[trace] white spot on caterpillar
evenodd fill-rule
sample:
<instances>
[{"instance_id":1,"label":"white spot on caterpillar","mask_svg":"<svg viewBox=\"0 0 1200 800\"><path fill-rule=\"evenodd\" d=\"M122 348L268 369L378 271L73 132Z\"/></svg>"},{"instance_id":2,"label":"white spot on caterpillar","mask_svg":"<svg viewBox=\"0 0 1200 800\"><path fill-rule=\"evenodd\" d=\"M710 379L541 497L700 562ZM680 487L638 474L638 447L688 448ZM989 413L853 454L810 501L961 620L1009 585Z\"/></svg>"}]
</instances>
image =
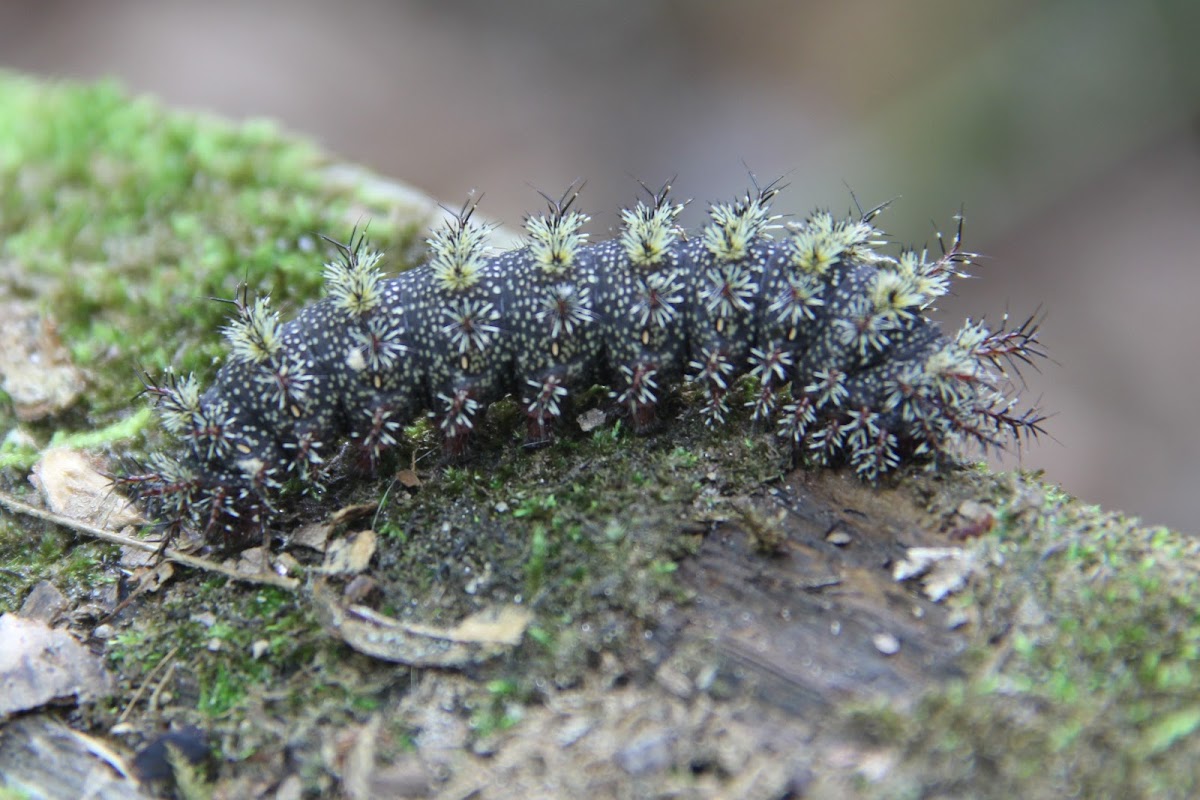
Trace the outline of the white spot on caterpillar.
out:
<instances>
[{"instance_id":1,"label":"white spot on caterpillar","mask_svg":"<svg viewBox=\"0 0 1200 800\"><path fill-rule=\"evenodd\" d=\"M265 462L258 458L249 458L245 459L241 459L236 462L238 469L248 476L254 477L262 473L265 467Z\"/></svg>"}]
</instances>

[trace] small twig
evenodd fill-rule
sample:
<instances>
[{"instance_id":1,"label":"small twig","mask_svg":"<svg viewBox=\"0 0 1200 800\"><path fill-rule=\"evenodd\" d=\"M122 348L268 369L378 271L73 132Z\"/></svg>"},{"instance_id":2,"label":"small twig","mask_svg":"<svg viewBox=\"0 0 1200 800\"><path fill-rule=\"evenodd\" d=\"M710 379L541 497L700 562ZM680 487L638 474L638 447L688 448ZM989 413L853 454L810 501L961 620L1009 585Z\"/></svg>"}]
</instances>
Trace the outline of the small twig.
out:
<instances>
[{"instance_id":1,"label":"small twig","mask_svg":"<svg viewBox=\"0 0 1200 800\"><path fill-rule=\"evenodd\" d=\"M182 645L176 645L163 659L159 661L146 677L142 681L122 712L118 718L117 724L124 722L149 685L154 679L160 669L169 664L173 664L173 659Z\"/></svg>"},{"instance_id":2,"label":"small twig","mask_svg":"<svg viewBox=\"0 0 1200 800\"><path fill-rule=\"evenodd\" d=\"M172 677L178 666L178 661L172 660L166 671L158 682L153 692L147 701L146 707L148 712L151 712L158 708L159 700L162 693Z\"/></svg>"},{"instance_id":3,"label":"small twig","mask_svg":"<svg viewBox=\"0 0 1200 800\"><path fill-rule=\"evenodd\" d=\"M0 503L14 513L32 517L49 522L103 541L155 553L159 552L159 545L111 532L84 522L24 503L6 492L0 492ZM182 565L202 570L221 574L231 579L250 583L270 585L291 590L297 589L300 583L297 579L279 576L269 572L245 573L210 560L190 555L170 547L161 549L162 556Z\"/></svg>"}]
</instances>

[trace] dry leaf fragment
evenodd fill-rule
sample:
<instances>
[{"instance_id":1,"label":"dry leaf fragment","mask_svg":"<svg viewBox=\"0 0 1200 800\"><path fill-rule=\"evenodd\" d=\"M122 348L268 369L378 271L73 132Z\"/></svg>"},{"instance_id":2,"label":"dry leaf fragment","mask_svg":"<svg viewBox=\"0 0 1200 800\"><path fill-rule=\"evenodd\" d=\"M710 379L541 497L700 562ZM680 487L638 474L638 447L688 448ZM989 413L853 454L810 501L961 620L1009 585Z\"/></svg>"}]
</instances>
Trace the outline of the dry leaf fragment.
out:
<instances>
[{"instance_id":1,"label":"dry leaf fragment","mask_svg":"<svg viewBox=\"0 0 1200 800\"><path fill-rule=\"evenodd\" d=\"M47 581L40 581L31 590L22 604L19 614L25 619L38 621L51 626L68 606L68 601L61 591Z\"/></svg>"},{"instance_id":2,"label":"dry leaf fragment","mask_svg":"<svg viewBox=\"0 0 1200 800\"><path fill-rule=\"evenodd\" d=\"M893 566L893 578L897 581L903 581L922 576L923 593L931 600L938 603L948 595L963 590L969 578L981 568L977 558L973 552L959 548L932 548L916 547L907 549L905 557Z\"/></svg>"},{"instance_id":3,"label":"dry leaf fragment","mask_svg":"<svg viewBox=\"0 0 1200 800\"><path fill-rule=\"evenodd\" d=\"M507 651L519 644L532 618L528 609L511 605L485 610L469 616L450 629L399 621L360 605L344 605L330 591L318 588L312 597L320 619L330 632L356 650L372 657L391 662L424 667L461 667L481 662Z\"/></svg>"},{"instance_id":4,"label":"dry leaf fragment","mask_svg":"<svg viewBox=\"0 0 1200 800\"><path fill-rule=\"evenodd\" d=\"M377 536L373 530L365 530L333 541L328 548L322 570L325 574L357 574L363 572L367 567L376 550Z\"/></svg>"},{"instance_id":5,"label":"dry leaf fragment","mask_svg":"<svg viewBox=\"0 0 1200 800\"><path fill-rule=\"evenodd\" d=\"M138 800L149 797L141 789L115 743L70 729L55 717L45 714L26 714L0 727L0 775L5 789L15 792L14 796L89 798L93 800Z\"/></svg>"},{"instance_id":6,"label":"dry leaf fragment","mask_svg":"<svg viewBox=\"0 0 1200 800\"><path fill-rule=\"evenodd\" d=\"M82 453L66 448L54 448L45 452L33 469L30 480L40 491L48 508L55 513L113 531L118 531L128 525L143 522L143 517L127 499L112 491L110 479L99 472Z\"/></svg>"},{"instance_id":7,"label":"dry leaf fragment","mask_svg":"<svg viewBox=\"0 0 1200 800\"><path fill-rule=\"evenodd\" d=\"M603 410L596 408L588 411L582 414L577 417L577 422L584 433L588 433L604 424L606 420L606 416Z\"/></svg>"},{"instance_id":8,"label":"dry leaf fragment","mask_svg":"<svg viewBox=\"0 0 1200 800\"><path fill-rule=\"evenodd\" d=\"M328 538L334 528L332 524L321 522L314 522L300 526L290 535L289 540L291 544L302 546L318 552L325 552Z\"/></svg>"},{"instance_id":9,"label":"dry leaf fragment","mask_svg":"<svg viewBox=\"0 0 1200 800\"><path fill-rule=\"evenodd\" d=\"M112 682L101 661L65 631L52 629L38 621L24 619L13 614L4 614L0 619L0 686L5 688L0 694L0 720L14 713L30 710L51 703L90 701L108 695L112 689Z\"/></svg>"},{"instance_id":10,"label":"dry leaf fragment","mask_svg":"<svg viewBox=\"0 0 1200 800\"><path fill-rule=\"evenodd\" d=\"M11 397L17 418L22 421L34 421L62 411L73 403L85 386L83 374L72 362L69 352L58 337L56 323L29 303L5 297L0 306L0 387Z\"/></svg>"},{"instance_id":11,"label":"dry leaf fragment","mask_svg":"<svg viewBox=\"0 0 1200 800\"><path fill-rule=\"evenodd\" d=\"M375 513L378 508L378 503L372 502L343 507L331 515L330 520L330 525L335 527L349 523L357 520L362 519Z\"/></svg>"},{"instance_id":12,"label":"dry leaf fragment","mask_svg":"<svg viewBox=\"0 0 1200 800\"><path fill-rule=\"evenodd\" d=\"M164 586L174 575L175 568L171 561L163 560L151 568L147 568L137 574L138 582L135 592L140 593L154 593Z\"/></svg>"}]
</instances>

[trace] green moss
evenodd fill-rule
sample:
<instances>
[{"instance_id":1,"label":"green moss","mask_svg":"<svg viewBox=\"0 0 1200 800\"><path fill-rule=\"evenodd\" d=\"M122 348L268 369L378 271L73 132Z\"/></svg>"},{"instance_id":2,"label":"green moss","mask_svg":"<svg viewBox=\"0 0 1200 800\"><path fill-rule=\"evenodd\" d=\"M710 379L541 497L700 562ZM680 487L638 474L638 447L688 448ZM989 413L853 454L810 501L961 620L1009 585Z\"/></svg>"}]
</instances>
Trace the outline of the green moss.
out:
<instances>
[{"instance_id":1,"label":"green moss","mask_svg":"<svg viewBox=\"0 0 1200 800\"><path fill-rule=\"evenodd\" d=\"M269 122L234 124L164 110L150 100L131 98L115 85L44 84L0 72L0 261L16 264L22 290L53 314L78 365L88 370L93 380L83 408L89 419L107 420L128 415L131 397L138 391L135 366L159 371L168 366L209 375L223 347L215 333L229 309L211 298L229 298L242 281L285 307L302 305L317 293L322 279L320 234L347 238L353 225L375 212L344 190L329 188L320 171L326 160L311 145L281 136ZM378 225L370 231L379 245L392 251L392 269L404 269L403 252L413 230L389 231Z\"/></svg>"},{"instance_id":2,"label":"green moss","mask_svg":"<svg viewBox=\"0 0 1200 800\"><path fill-rule=\"evenodd\" d=\"M119 573L115 565L118 548L98 542L76 542L70 534L36 523L25 525L7 516L0 517L0 613L14 611L19 608L29 590L40 581L49 581L67 596L85 596L94 588L118 579Z\"/></svg>"},{"instance_id":3,"label":"green moss","mask_svg":"<svg viewBox=\"0 0 1200 800\"><path fill-rule=\"evenodd\" d=\"M763 454L768 437L731 440L691 419L667 437L647 439L605 429L589 437L567 437L548 448L514 458L501 420L488 420L497 441L481 445L469 464L444 470L412 495L391 493L389 503L379 511L379 528L406 546L381 550L376 574L390 612L418 621L453 622L481 608L514 601L530 607L536 617L526 642L510 661L488 666L494 680L515 681L525 693L538 694L532 686L575 686L603 653L633 665L645 657L661 619L689 599L677 577L678 563L698 547L700 536L681 530L680 520L706 513L724 497L751 490L778 476L780 459ZM709 479L720 475L719 487Z\"/></svg>"},{"instance_id":4,"label":"green moss","mask_svg":"<svg viewBox=\"0 0 1200 800\"><path fill-rule=\"evenodd\" d=\"M1034 484L992 480L999 526L982 545L996 564L975 587L968 605L983 623L973 634L973 651L963 662L974 667L966 680L929 693L901 730L902 767L874 793L880 796L933 791L982 797L1191 797L1200 789L1194 766L1200 755L1200 685L1194 678L1200 665L1200 595L1194 578L1200 566L1200 543L1193 537L1149 527L1081 503L1052 490L1042 495ZM890 711L873 723L895 731ZM852 727L872 729L857 712Z\"/></svg>"},{"instance_id":5,"label":"green moss","mask_svg":"<svg viewBox=\"0 0 1200 800\"><path fill-rule=\"evenodd\" d=\"M177 671L187 676L177 687L170 718L175 724L192 724L217 733L225 758L239 759L278 741L277 730L245 722L269 716L293 720L331 719L345 722L367 714L378 705L380 688L399 678L394 669L383 681L368 674L373 663L349 654L339 643L324 634L303 597L280 589L247 587L216 580L184 582L164 591L160 602L141 606L135 622L121 629L108 646L107 655L123 686L121 694L127 697L151 675L163 675L162 661L169 657Z\"/></svg>"}]
</instances>

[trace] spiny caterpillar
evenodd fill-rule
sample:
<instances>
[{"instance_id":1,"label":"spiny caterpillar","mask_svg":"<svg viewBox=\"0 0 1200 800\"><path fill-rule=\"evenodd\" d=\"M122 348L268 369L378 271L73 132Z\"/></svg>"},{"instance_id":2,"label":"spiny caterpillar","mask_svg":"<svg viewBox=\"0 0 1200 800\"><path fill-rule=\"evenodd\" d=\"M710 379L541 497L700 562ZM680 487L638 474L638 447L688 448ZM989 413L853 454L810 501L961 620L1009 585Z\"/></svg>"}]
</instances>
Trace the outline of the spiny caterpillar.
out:
<instances>
[{"instance_id":1,"label":"spiny caterpillar","mask_svg":"<svg viewBox=\"0 0 1200 800\"><path fill-rule=\"evenodd\" d=\"M143 379L168 431L184 440L181 455L159 454L117 481L168 525L195 527L213 541L229 543L265 529L276 499L290 482L316 482L344 439L371 469L423 411L434 421L449 457L460 457L485 405L511 394L527 420L527 446L550 442L573 392L603 383L617 412L639 433L654 428L662 393L687 380L703 397L699 412L710 426L725 422L738 379L750 378L752 420L773 425L798 459L826 466L846 464L868 482L909 463L935 464L972 442L992 447L1041 432L1037 411L1018 411L1009 372L1041 355L1035 322L994 331L972 320L950 338L926 314L973 257L961 248L961 228L937 258L909 247L892 256L881 253L882 233L872 224L882 207L839 220L825 210L782 227L769 208L779 186L755 187L733 202L712 204L707 225L690 239L675 221L684 207L670 198L668 184L621 212L621 232L610 240L589 245L574 186L525 223L528 245L492 256L487 249L488 228L471 220L476 206L470 203L428 239L427 262L389 279L380 270L381 255L356 234L325 267L327 296L283 323L265 296L252 300L242 286L225 329L231 353L207 391L192 376Z\"/></svg>"}]
</instances>

